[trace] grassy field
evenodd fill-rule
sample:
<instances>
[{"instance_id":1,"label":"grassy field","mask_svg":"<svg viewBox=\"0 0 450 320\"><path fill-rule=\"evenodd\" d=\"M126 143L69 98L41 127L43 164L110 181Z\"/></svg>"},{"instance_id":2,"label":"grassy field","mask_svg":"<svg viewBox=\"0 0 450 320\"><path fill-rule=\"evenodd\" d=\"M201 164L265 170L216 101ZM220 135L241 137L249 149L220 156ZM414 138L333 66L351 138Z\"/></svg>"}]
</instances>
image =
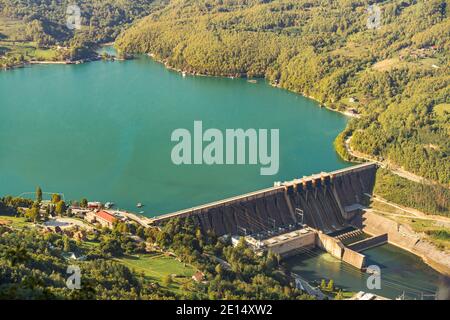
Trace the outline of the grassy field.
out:
<instances>
[{"instance_id":1,"label":"grassy field","mask_svg":"<svg viewBox=\"0 0 450 320\"><path fill-rule=\"evenodd\" d=\"M23 22L19 20L14 20L0 16L0 66L2 61L4 62L8 59L21 58L25 60L53 61L60 60L60 54L58 50L37 48L37 43L24 39L24 30L25 26Z\"/></svg>"},{"instance_id":2,"label":"grassy field","mask_svg":"<svg viewBox=\"0 0 450 320\"><path fill-rule=\"evenodd\" d=\"M414 231L420 233L426 233L428 240L434 244L438 247L445 250L450 250L450 234L446 228L438 225L432 221L422 220L411 218L401 218L400 221L411 226Z\"/></svg>"},{"instance_id":3,"label":"grassy field","mask_svg":"<svg viewBox=\"0 0 450 320\"><path fill-rule=\"evenodd\" d=\"M28 221L27 223L24 217L16 217L4 215L0 215L0 225L2 224L14 227L15 228L23 228L30 224L29 223Z\"/></svg>"},{"instance_id":4,"label":"grassy field","mask_svg":"<svg viewBox=\"0 0 450 320\"><path fill-rule=\"evenodd\" d=\"M450 115L450 103L441 103L443 104L439 104L434 107L434 112L439 116L443 117L446 114L444 113L449 113Z\"/></svg>"},{"instance_id":5,"label":"grassy field","mask_svg":"<svg viewBox=\"0 0 450 320\"><path fill-rule=\"evenodd\" d=\"M145 255L127 256L115 260L138 272L142 272L150 281L158 282L162 286L162 279L168 275L173 275L173 283L166 288L177 293L180 293L180 285L191 280L191 276L195 273L195 269L191 266L183 264L172 257L165 256L161 254L143 254Z\"/></svg>"},{"instance_id":6,"label":"grassy field","mask_svg":"<svg viewBox=\"0 0 450 320\"><path fill-rule=\"evenodd\" d=\"M403 224L408 225L412 228L415 232L424 234L424 237L438 247L445 250L450 250L450 240L448 230L441 223L429 220L420 219L411 214L399 209L377 201L373 201L371 204L371 208L377 210L377 214L383 215L385 217ZM411 217L397 217L389 214L405 215ZM385 214L381 214L380 212L385 212Z\"/></svg>"},{"instance_id":7,"label":"grassy field","mask_svg":"<svg viewBox=\"0 0 450 320\"><path fill-rule=\"evenodd\" d=\"M435 58L421 58L416 61L401 61L399 57L389 58L378 62L373 65L371 69L382 72L384 71L388 71L394 68L400 69L401 68L405 68L409 66L414 66L421 67L425 69L430 69L434 65L439 65L439 60Z\"/></svg>"}]
</instances>

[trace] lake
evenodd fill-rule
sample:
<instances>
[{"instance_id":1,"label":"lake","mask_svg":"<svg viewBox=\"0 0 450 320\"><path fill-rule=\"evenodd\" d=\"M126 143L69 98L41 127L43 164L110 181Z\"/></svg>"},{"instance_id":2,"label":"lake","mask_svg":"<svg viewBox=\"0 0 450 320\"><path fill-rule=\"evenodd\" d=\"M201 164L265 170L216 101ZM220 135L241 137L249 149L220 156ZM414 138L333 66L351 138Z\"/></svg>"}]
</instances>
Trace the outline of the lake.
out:
<instances>
[{"instance_id":1,"label":"lake","mask_svg":"<svg viewBox=\"0 0 450 320\"><path fill-rule=\"evenodd\" d=\"M78 65L42 65L0 72L0 195L18 195L35 190L38 185L46 192L62 192L67 200L78 200L83 197L93 201L113 201L121 208L136 211L136 203L143 202L145 215L152 216L271 186L274 181L288 180L305 175L342 168L349 165L338 158L333 147L333 140L345 126L347 119L342 115L319 107L317 103L302 96L272 87L262 80L252 84L243 79L183 76L146 57L133 60L122 62L96 62ZM203 121L203 128L234 129L279 129L280 141L280 166L278 174L271 176L260 176L260 165L174 165L171 160L171 150L176 143L171 141L171 133L178 128L186 128L192 131L195 120Z\"/></svg>"}]
</instances>

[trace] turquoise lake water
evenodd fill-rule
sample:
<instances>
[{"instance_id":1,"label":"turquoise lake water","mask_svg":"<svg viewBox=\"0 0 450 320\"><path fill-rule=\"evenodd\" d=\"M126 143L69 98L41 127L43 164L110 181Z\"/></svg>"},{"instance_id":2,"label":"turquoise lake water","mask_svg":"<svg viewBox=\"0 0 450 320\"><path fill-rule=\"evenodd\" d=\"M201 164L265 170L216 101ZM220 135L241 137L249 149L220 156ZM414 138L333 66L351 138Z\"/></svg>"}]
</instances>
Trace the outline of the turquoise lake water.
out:
<instances>
[{"instance_id":1,"label":"turquoise lake water","mask_svg":"<svg viewBox=\"0 0 450 320\"><path fill-rule=\"evenodd\" d=\"M312 284L319 285L322 279L328 281L332 278L336 287L345 291L349 291L356 292L361 291L374 293L391 299L395 299L404 293L406 299L435 299L432 295L436 293L441 283L443 286L443 280L437 272L427 265L418 257L404 250L389 244L385 244L362 252L366 257L367 266L374 265L380 267L381 277L381 284L380 289L369 289L367 286L367 280L370 275L355 268L320 250L316 250L290 258L286 262L290 267L294 273L298 273Z\"/></svg>"},{"instance_id":2,"label":"turquoise lake water","mask_svg":"<svg viewBox=\"0 0 450 320\"><path fill-rule=\"evenodd\" d=\"M136 202L144 203L144 215L152 216L259 189L272 186L274 181L286 180L323 171L335 170L350 165L339 159L333 148L333 140L345 126L347 119L340 114L318 107L316 102L295 94L272 87L263 81L254 84L242 79L235 79L182 76L143 56L136 60L121 62L96 62L79 65L40 65L0 73L0 195L17 195L35 190L38 184L44 191L64 193L66 200L85 198L92 200L115 202L118 207L136 211ZM260 165L207 165L175 166L171 160L171 151L175 143L170 140L172 131L178 128L186 128L192 131L194 120L202 120L204 128L233 129L280 129L280 170L275 176L260 176Z\"/></svg>"}]
</instances>

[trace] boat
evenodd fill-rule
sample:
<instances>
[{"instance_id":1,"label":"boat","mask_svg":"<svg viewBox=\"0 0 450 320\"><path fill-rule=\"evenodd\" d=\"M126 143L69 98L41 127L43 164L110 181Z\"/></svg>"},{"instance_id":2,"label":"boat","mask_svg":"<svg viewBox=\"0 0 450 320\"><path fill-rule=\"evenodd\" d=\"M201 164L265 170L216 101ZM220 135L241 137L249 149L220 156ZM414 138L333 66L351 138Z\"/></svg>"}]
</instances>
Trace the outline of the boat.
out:
<instances>
[{"instance_id":1,"label":"boat","mask_svg":"<svg viewBox=\"0 0 450 320\"><path fill-rule=\"evenodd\" d=\"M106 202L105 204L105 208L108 209L112 208L115 204L112 202Z\"/></svg>"},{"instance_id":2,"label":"boat","mask_svg":"<svg viewBox=\"0 0 450 320\"><path fill-rule=\"evenodd\" d=\"M139 202L139 204L138 202L136 206L139 208L143 207L143 204Z\"/></svg>"}]
</instances>

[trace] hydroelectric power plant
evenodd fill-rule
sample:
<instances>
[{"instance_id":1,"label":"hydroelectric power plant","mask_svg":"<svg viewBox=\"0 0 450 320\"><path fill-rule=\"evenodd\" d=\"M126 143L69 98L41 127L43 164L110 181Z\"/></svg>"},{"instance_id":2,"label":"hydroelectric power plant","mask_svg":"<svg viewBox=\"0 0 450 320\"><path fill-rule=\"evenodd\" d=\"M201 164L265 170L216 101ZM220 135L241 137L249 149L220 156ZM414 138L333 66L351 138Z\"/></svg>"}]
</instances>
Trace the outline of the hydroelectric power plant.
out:
<instances>
[{"instance_id":1,"label":"hydroelectric power plant","mask_svg":"<svg viewBox=\"0 0 450 320\"><path fill-rule=\"evenodd\" d=\"M359 252L387 242L387 234L371 237L365 235L361 229L361 210L368 199L367 195L371 195L374 187L377 165L373 163L367 163L328 173L322 173L285 182L276 182L273 187L157 217L151 220L153 224L160 225L169 219L191 217L204 231L211 230L219 236L243 237L256 250L270 250L278 254L283 258L317 247L327 251L335 257L359 269L365 268L365 256Z\"/></svg>"}]
</instances>

